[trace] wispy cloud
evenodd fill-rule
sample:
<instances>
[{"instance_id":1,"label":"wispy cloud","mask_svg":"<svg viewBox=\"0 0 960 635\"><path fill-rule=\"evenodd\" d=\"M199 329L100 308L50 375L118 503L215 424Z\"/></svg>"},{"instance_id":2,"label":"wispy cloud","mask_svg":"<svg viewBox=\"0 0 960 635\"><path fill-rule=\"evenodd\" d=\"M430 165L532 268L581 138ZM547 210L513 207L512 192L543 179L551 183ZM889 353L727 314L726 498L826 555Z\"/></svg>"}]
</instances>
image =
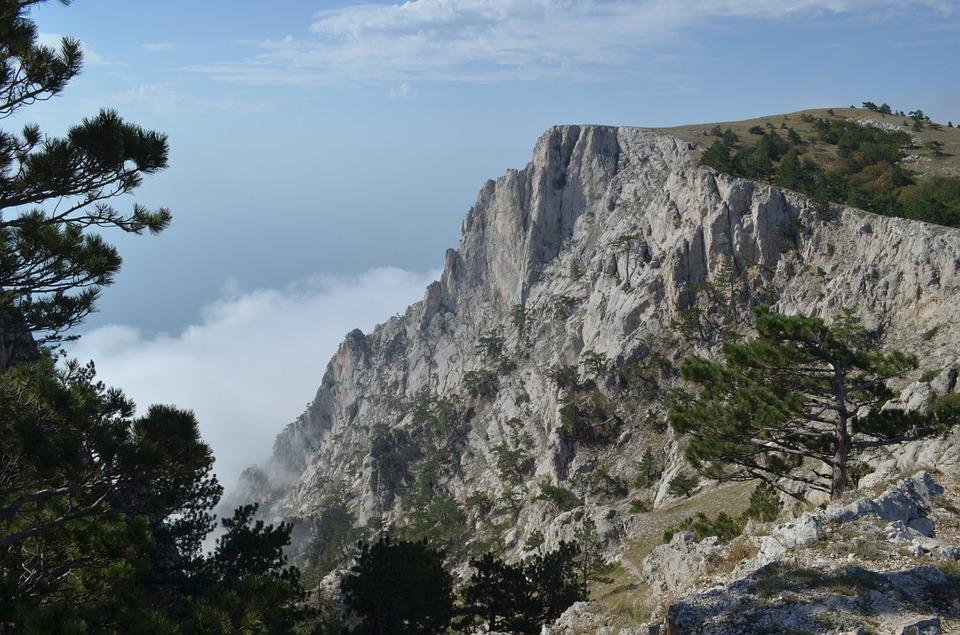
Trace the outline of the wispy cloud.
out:
<instances>
[{"instance_id":1,"label":"wispy cloud","mask_svg":"<svg viewBox=\"0 0 960 635\"><path fill-rule=\"evenodd\" d=\"M415 274L390 267L350 276L320 276L286 288L229 294L205 308L202 321L175 335L149 336L130 326L106 326L90 332L70 346L70 353L82 361L94 359L101 380L122 388L137 404L141 411L153 403L172 404L196 411L203 435L215 451L217 473L228 488L234 484L242 468L270 457L274 436L300 413L318 388L328 361L348 330L359 328L367 330L422 297L425 288L439 273Z\"/></svg>"},{"instance_id":2,"label":"wispy cloud","mask_svg":"<svg viewBox=\"0 0 960 635\"><path fill-rule=\"evenodd\" d=\"M883 18L920 11L948 14L957 10L958 0L806 0L609 0L414 0L398 4L361 4L317 12L304 35L260 42L259 53L242 60L191 66L191 70L207 74L221 81L254 84L313 84L363 82L395 84L419 81L464 81L485 82L536 80L560 77L576 80L589 80L637 66L644 53L653 54L650 48L672 42L683 29L720 19L786 20L825 14L845 14Z\"/></svg>"},{"instance_id":3,"label":"wispy cloud","mask_svg":"<svg viewBox=\"0 0 960 635\"><path fill-rule=\"evenodd\" d=\"M399 85L389 89L389 96L393 99L407 99L413 96L414 91L410 85L404 82Z\"/></svg>"},{"instance_id":4,"label":"wispy cloud","mask_svg":"<svg viewBox=\"0 0 960 635\"><path fill-rule=\"evenodd\" d=\"M169 51L175 48L175 45L172 43L145 43L141 44L141 48L149 52L162 52Z\"/></svg>"},{"instance_id":5,"label":"wispy cloud","mask_svg":"<svg viewBox=\"0 0 960 635\"><path fill-rule=\"evenodd\" d=\"M114 107L121 107L127 111L164 115L177 115L206 112L261 112L267 110L271 104L266 100L251 100L234 97L197 97L183 94L174 84L140 84L129 89L98 96L90 101L90 108L100 107L105 104Z\"/></svg>"}]
</instances>

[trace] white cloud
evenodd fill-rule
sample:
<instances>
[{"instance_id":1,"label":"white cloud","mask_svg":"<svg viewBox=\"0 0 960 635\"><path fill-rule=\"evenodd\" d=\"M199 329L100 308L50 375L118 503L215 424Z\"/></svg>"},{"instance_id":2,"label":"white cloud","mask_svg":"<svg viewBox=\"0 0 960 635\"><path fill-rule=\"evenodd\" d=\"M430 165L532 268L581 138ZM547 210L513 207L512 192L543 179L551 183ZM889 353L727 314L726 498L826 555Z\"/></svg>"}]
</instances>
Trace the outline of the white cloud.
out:
<instances>
[{"instance_id":1,"label":"white cloud","mask_svg":"<svg viewBox=\"0 0 960 635\"><path fill-rule=\"evenodd\" d=\"M346 333L354 328L369 329L421 298L426 287L439 273L417 274L393 268L382 268L351 276L319 276L285 288L229 294L206 307L200 322L175 335L148 336L129 326L113 325L95 329L70 346L69 353L82 361L94 359L100 379L121 389L137 403L140 412L153 403L170 404L196 412L204 437L215 450L217 472L226 487L231 487L242 469L269 456L276 433L302 412L317 390L327 363Z\"/></svg>"},{"instance_id":2,"label":"white cloud","mask_svg":"<svg viewBox=\"0 0 960 635\"><path fill-rule=\"evenodd\" d=\"M406 99L412 97L414 92L410 85L404 82L398 86L389 88L389 96L393 99Z\"/></svg>"},{"instance_id":3,"label":"white cloud","mask_svg":"<svg viewBox=\"0 0 960 635\"><path fill-rule=\"evenodd\" d=\"M141 48L149 52L163 52L168 51L174 49L175 45L173 43L166 42L162 43L147 43L141 44Z\"/></svg>"},{"instance_id":4,"label":"white cloud","mask_svg":"<svg viewBox=\"0 0 960 635\"><path fill-rule=\"evenodd\" d=\"M246 60L194 66L190 70L206 73L221 81L255 84L301 84L355 82L401 83L407 81L477 81L528 80L561 77L583 80L636 67L649 47L675 41L680 30L718 19L733 18L780 20L825 13L882 16L919 10L949 13L957 8L957 0L822 0L413 0L399 4L362 4L321 11L315 15L307 36L260 42L261 53Z\"/></svg>"}]
</instances>

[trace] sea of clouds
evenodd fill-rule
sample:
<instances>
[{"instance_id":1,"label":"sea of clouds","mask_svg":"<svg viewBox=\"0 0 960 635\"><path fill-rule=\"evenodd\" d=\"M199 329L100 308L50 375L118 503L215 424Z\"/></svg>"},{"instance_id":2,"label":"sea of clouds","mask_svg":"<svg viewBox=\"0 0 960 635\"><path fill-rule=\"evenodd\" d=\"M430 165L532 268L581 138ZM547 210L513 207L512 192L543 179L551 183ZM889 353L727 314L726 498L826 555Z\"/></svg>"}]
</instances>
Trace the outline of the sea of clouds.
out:
<instances>
[{"instance_id":1,"label":"sea of clouds","mask_svg":"<svg viewBox=\"0 0 960 635\"><path fill-rule=\"evenodd\" d=\"M228 490L245 467L269 458L275 435L304 410L305 405L312 400L330 358L347 332L358 327L366 332L422 297L426 287L440 272L416 273L393 268L377 268L358 275L317 275L280 289L262 289L246 292L228 291L205 307L198 322L174 334L146 334L130 325L109 325L96 328L69 346L68 353L82 361L94 360L100 379L119 388L136 401L140 414L152 403L171 404L196 412L203 436L215 451L217 475Z\"/></svg>"}]
</instances>

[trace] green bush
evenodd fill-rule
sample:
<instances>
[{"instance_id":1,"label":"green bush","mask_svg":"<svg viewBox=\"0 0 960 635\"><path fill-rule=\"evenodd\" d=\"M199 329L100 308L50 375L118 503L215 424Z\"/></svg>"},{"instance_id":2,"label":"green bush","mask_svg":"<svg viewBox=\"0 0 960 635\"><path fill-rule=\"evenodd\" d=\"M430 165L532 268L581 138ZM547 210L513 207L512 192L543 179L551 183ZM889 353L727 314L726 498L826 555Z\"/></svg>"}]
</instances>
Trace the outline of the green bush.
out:
<instances>
[{"instance_id":1,"label":"green bush","mask_svg":"<svg viewBox=\"0 0 960 635\"><path fill-rule=\"evenodd\" d=\"M469 371L464 374L463 380L463 384L469 396L476 398L481 398L492 397L496 395L498 386L498 377L494 371L487 369L482 369L474 371Z\"/></svg>"},{"instance_id":2,"label":"green bush","mask_svg":"<svg viewBox=\"0 0 960 635\"><path fill-rule=\"evenodd\" d=\"M720 171L755 179L771 179L778 185L805 193L815 200L832 201L859 207L878 214L909 218L949 226L960 226L960 177L919 177L908 172L901 162L904 156L903 148L911 144L910 134L900 131L891 131L836 118L826 119L803 115L802 120L814 127L814 142L835 147L838 157L829 163L817 161L811 156L800 159L796 152L803 140L795 133L782 140L776 133L765 134L753 144L738 148L726 141L717 141L704 151L700 163ZM910 113L911 118L907 123L917 130L932 124L924 113L919 110ZM935 143L928 148L935 156L944 155L943 147Z\"/></svg>"},{"instance_id":3,"label":"green bush","mask_svg":"<svg viewBox=\"0 0 960 635\"><path fill-rule=\"evenodd\" d=\"M630 501L629 508L630 513L636 514L641 513L646 513L651 511L652 507L649 501L642 499L634 499Z\"/></svg>"},{"instance_id":4,"label":"green bush","mask_svg":"<svg viewBox=\"0 0 960 635\"><path fill-rule=\"evenodd\" d=\"M764 522L771 522L777 519L780 513L782 506L782 502L779 497L775 488L765 482L760 484L754 489L750 499L750 504L743 514L743 519L755 519Z\"/></svg>"},{"instance_id":5,"label":"green bush","mask_svg":"<svg viewBox=\"0 0 960 635\"><path fill-rule=\"evenodd\" d=\"M579 378L576 366L569 366L562 365L551 368L548 372L548 377L561 389L569 389L576 390L579 386Z\"/></svg>"},{"instance_id":6,"label":"green bush","mask_svg":"<svg viewBox=\"0 0 960 635\"><path fill-rule=\"evenodd\" d=\"M579 498L571 491L561 486L555 486L547 482L540 483L540 493L536 496L535 500L543 500L554 506L558 511L563 512L569 511L582 505L583 501Z\"/></svg>"},{"instance_id":7,"label":"green bush","mask_svg":"<svg viewBox=\"0 0 960 635\"><path fill-rule=\"evenodd\" d=\"M720 542L725 543L730 541L742 534L743 528L742 521L735 519L724 512L720 512L715 518L711 519L701 511L694 516L687 517L676 526L666 530L663 535L664 542L669 542L676 533L686 531L693 532L698 541L711 536L716 536Z\"/></svg>"},{"instance_id":8,"label":"green bush","mask_svg":"<svg viewBox=\"0 0 960 635\"><path fill-rule=\"evenodd\" d=\"M691 496L693 492L699 484L699 477L695 475L691 475L681 472L671 479L668 485L668 493L673 496L682 497L687 498Z\"/></svg>"}]
</instances>

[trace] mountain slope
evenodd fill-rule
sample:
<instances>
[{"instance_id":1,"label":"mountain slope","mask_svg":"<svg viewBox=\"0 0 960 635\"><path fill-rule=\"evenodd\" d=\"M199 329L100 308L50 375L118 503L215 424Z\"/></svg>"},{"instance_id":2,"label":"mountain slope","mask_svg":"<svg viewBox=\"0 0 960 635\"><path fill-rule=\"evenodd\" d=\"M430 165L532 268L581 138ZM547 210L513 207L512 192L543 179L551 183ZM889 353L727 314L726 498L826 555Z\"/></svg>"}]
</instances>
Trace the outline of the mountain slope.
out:
<instances>
[{"instance_id":1,"label":"mountain slope","mask_svg":"<svg viewBox=\"0 0 960 635\"><path fill-rule=\"evenodd\" d=\"M746 305L769 297L781 311L811 313L830 318L851 308L870 327L882 327L885 343L920 354L922 373L938 377L941 392L954 387L943 371L959 359L957 313L960 305L960 231L836 206L825 215L799 194L698 168L693 144L659 130L591 126L561 126L550 129L536 144L531 164L485 184L464 221L459 249L447 251L442 278L427 289L423 300L366 334L353 330L336 353L308 410L278 436L270 463L245 475L243 496L260 500L273 517L309 518L341 499L361 526L371 521L423 527L440 518L447 527L437 538L454 546L454 556L491 548L517 554L543 540L546 547L570 536L584 514L592 517L611 551L650 530L649 518L627 511L631 499L649 500L656 510L673 504L666 484L683 469L680 447L665 429L660 399L676 380L678 363L687 352L710 350L711 340L678 339L675 324L685 307L699 301L694 288L733 269L732 293ZM637 479L642 455L650 447L660 472L650 483ZM737 506L750 491L739 490L730 505Z\"/></svg>"}]
</instances>

